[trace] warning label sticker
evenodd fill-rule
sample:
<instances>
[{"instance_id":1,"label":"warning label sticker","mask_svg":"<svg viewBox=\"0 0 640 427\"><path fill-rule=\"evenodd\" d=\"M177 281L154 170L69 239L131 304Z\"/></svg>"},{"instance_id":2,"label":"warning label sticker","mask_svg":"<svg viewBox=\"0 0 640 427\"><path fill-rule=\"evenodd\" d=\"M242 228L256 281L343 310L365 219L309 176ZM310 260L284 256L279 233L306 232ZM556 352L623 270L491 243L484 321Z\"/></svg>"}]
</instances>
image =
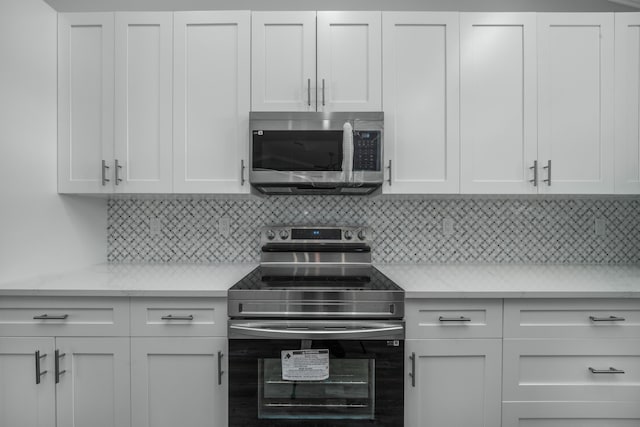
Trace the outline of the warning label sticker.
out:
<instances>
[{"instance_id":1,"label":"warning label sticker","mask_svg":"<svg viewBox=\"0 0 640 427\"><path fill-rule=\"evenodd\" d=\"M318 381L328 379L329 375L329 349L307 349L305 350L285 350L281 351L282 368L282 379L290 381Z\"/></svg>"}]
</instances>

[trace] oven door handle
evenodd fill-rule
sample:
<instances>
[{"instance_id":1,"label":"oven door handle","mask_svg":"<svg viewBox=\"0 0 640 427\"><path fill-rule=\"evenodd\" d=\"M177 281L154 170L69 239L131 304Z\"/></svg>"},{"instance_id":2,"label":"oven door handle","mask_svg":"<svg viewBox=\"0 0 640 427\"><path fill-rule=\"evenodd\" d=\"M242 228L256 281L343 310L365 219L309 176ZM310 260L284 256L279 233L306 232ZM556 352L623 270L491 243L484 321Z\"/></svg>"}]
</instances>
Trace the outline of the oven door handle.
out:
<instances>
[{"instance_id":1,"label":"oven door handle","mask_svg":"<svg viewBox=\"0 0 640 427\"><path fill-rule=\"evenodd\" d=\"M229 338L263 338L276 339L280 338L291 339L398 339L404 339L404 324L380 324L368 326L334 325L326 325L320 328L307 327L303 325L269 325L261 326L255 323L249 324L233 324L229 325Z\"/></svg>"}]
</instances>

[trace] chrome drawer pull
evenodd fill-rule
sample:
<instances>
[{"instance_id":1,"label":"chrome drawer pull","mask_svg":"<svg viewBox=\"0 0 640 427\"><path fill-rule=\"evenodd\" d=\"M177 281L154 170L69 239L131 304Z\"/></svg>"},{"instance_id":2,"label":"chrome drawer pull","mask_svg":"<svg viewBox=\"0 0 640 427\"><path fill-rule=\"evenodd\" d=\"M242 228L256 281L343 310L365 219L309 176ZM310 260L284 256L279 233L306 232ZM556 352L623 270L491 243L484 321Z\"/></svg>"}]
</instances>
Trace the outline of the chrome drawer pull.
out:
<instances>
[{"instance_id":1,"label":"chrome drawer pull","mask_svg":"<svg viewBox=\"0 0 640 427\"><path fill-rule=\"evenodd\" d=\"M36 320L64 320L68 318L68 314L58 315L52 315L44 314L42 315L34 316L33 319Z\"/></svg>"},{"instance_id":2,"label":"chrome drawer pull","mask_svg":"<svg viewBox=\"0 0 640 427\"><path fill-rule=\"evenodd\" d=\"M450 317L452 318L440 316L439 319L440 322L470 322L471 320L470 318L462 316L458 317Z\"/></svg>"},{"instance_id":3,"label":"chrome drawer pull","mask_svg":"<svg viewBox=\"0 0 640 427\"><path fill-rule=\"evenodd\" d=\"M590 367L589 366L589 371L593 374L625 374L625 370L619 370L615 368L611 367L609 369L605 370L600 370Z\"/></svg>"},{"instance_id":4,"label":"chrome drawer pull","mask_svg":"<svg viewBox=\"0 0 640 427\"><path fill-rule=\"evenodd\" d=\"M626 319L622 317L613 316L605 317L600 317L590 316L589 319L593 322L600 322L613 321L611 322L620 321L625 321Z\"/></svg>"},{"instance_id":5,"label":"chrome drawer pull","mask_svg":"<svg viewBox=\"0 0 640 427\"><path fill-rule=\"evenodd\" d=\"M194 319L194 315L178 316L171 315L161 316L161 320L178 320L191 321Z\"/></svg>"}]
</instances>

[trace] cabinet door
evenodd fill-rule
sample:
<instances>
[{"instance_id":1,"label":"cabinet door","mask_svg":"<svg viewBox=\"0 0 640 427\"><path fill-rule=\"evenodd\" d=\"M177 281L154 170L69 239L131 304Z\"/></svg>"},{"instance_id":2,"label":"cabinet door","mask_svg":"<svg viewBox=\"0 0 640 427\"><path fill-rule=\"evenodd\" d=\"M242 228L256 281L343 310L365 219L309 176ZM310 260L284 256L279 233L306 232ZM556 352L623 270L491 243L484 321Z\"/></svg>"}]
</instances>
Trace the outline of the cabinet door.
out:
<instances>
[{"instance_id":1,"label":"cabinet door","mask_svg":"<svg viewBox=\"0 0 640 427\"><path fill-rule=\"evenodd\" d=\"M613 117L614 83L614 15L610 13L570 14L538 14L539 102L539 161L541 167L551 165L550 169L541 170L541 178L551 180L540 184L540 190L546 193L613 193L613 158L614 140Z\"/></svg>"},{"instance_id":2,"label":"cabinet door","mask_svg":"<svg viewBox=\"0 0 640 427\"><path fill-rule=\"evenodd\" d=\"M459 34L457 13L383 12L383 75L385 127L385 160L389 168L390 175L383 189L387 193L458 193L459 186Z\"/></svg>"},{"instance_id":3,"label":"cabinet door","mask_svg":"<svg viewBox=\"0 0 640 427\"><path fill-rule=\"evenodd\" d=\"M615 105L615 193L640 194L640 13L620 13L615 15L615 68L616 72L615 83L616 98Z\"/></svg>"},{"instance_id":4,"label":"cabinet door","mask_svg":"<svg viewBox=\"0 0 640 427\"><path fill-rule=\"evenodd\" d=\"M112 181L113 163L113 88L114 82L113 49L113 37L114 17L113 13L71 13L59 15L58 30L58 192L63 193L88 193L111 192L113 187L110 182L103 180L102 160L111 170L104 169L105 178Z\"/></svg>"},{"instance_id":5,"label":"cabinet door","mask_svg":"<svg viewBox=\"0 0 640 427\"><path fill-rule=\"evenodd\" d=\"M637 427L640 423L640 409L636 402L545 402L541 403L519 402L504 402L503 407L502 427Z\"/></svg>"},{"instance_id":6,"label":"cabinet door","mask_svg":"<svg viewBox=\"0 0 640 427\"><path fill-rule=\"evenodd\" d=\"M177 12L174 16L174 84L173 191L179 193L247 193L249 185L244 181L242 164L247 160L250 83L250 14L246 12Z\"/></svg>"},{"instance_id":7,"label":"cabinet door","mask_svg":"<svg viewBox=\"0 0 640 427\"><path fill-rule=\"evenodd\" d=\"M130 370L129 338L56 338L56 344L59 354L59 381L57 385L57 417L59 426L90 427L123 427L130 426Z\"/></svg>"},{"instance_id":8,"label":"cabinet door","mask_svg":"<svg viewBox=\"0 0 640 427\"><path fill-rule=\"evenodd\" d=\"M0 425L4 427L55 427L55 398L54 375L54 338L0 338ZM40 383L36 384L36 374L35 365L36 350L41 355L40 364Z\"/></svg>"},{"instance_id":9,"label":"cabinet door","mask_svg":"<svg viewBox=\"0 0 640 427\"><path fill-rule=\"evenodd\" d=\"M131 347L132 369L131 373L132 395L132 425L139 427L173 427L178 425L186 427L207 426L227 427L227 377L226 338L174 338L132 338Z\"/></svg>"},{"instance_id":10,"label":"cabinet door","mask_svg":"<svg viewBox=\"0 0 640 427\"><path fill-rule=\"evenodd\" d=\"M323 12L317 12L317 57L318 111L382 111L382 64L381 57L382 45L381 12Z\"/></svg>"},{"instance_id":11,"label":"cabinet door","mask_svg":"<svg viewBox=\"0 0 640 427\"><path fill-rule=\"evenodd\" d=\"M407 357L414 357L415 368L412 373L412 361L407 359L408 372L414 376L405 377L405 427L455 426L476 427L491 427L500 426L501 414L501 339L478 340L405 340Z\"/></svg>"},{"instance_id":12,"label":"cabinet door","mask_svg":"<svg viewBox=\"0 0 640 427\"><path fill-rule=\"evenodd\" d=\"M172 185L172 43L172 13L168 12L143 13L123 12L115 15L115 158L121 168L115 167L114 183L116 192L170 193Z\"/></svg>"},{"instance_id":13,"label":"cabinet door","mask_svg":"<svg viewBox=\"0 0 640 427\"><path fill-rule=\"evenodd\" d=\"M252 12L252 68L251 107L252 111L316 111L316 13L312 11L305 12Z\"/></svg>"},{"instance_id":14,"label":"cabinet door","mask_svg":"<svg viewBox=\"0 0 640 427\"><path fill-rule=\"evenodd\" d=\"M461 71L460 137L461 141L461 193L535 193L533 165L536 158L537 137L536 54L536 15L532 13L462 13L460 17Z\"/></svg>"}]
</instances>

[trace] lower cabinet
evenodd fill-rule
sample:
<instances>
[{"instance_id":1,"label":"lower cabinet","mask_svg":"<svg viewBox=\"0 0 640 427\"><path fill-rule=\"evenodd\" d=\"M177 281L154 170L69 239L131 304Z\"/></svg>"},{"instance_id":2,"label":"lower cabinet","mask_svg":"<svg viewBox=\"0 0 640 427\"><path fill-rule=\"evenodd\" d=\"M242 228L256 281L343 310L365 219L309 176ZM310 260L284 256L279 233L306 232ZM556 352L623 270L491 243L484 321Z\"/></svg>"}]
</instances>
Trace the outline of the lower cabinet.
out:
<instances>
[{"instance_id":1,"label":"lower cabinet","mask_svg":"<svg viewBox=\"0 0 640 427\"><path fill-rule=\"evenodd\" d=\"M189 427L204 426L227 427L227 389L226 360L227 338L183 337L158 337L140 338L134 337L131 341L132 424L136 427Z\"/></svg>"},{"instance_id":2,"label":"lower cabinet","mask_svg":"<svg viewBox=\"0 0 640 427\"><path fill-rule=\"evenodd\" d=\"M536 403L524 402L504 402L503 407L503 427L637 427L640 423L640 409L637 402L618 402L614 403L592 402L542 402Z\"/></svg>"},{"instance_id":3,"label":"lower cabinet","mask_svg":"<svg viewBox=\"0 0 640 427\"><path fill-rule=\"evenodd\" d=\"M406 340L406 353L409 358L409 377L405 382L405 427L455 427L459 426L472 427L493 427L500 426L501 410L501 339L437 339L435 340Z\"/></svg>"},{"instance_id":4,"label":"lower cabinet","mask_svg":"<svg viewBox=\"0 0 640 427\"><path fill-rule=\"evenodd\" d=\"M55 427L55 388L52 374L53 370L54 338L26 338L2 337L0 341L0 426L7 427ZM35 368L37 355L41 356L39 376Z\"/></svg>"}]
</instances>

